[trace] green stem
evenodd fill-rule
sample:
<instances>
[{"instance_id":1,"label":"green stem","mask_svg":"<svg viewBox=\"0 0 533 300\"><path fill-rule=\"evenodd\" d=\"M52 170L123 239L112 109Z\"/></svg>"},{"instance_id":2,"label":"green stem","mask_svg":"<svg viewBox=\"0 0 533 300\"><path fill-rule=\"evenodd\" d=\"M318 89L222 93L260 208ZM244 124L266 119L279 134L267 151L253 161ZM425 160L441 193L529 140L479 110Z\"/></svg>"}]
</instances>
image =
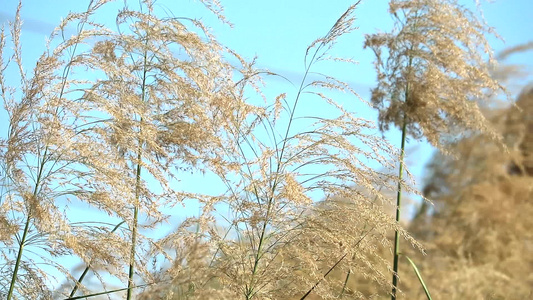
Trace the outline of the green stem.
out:
<instances>
[{"instance_id":1,"label":"green stem","mask_svg":"<svg viewBox=\"0 0 533 300\"><path fill-rule=\"evenodd\" d=\"M22 239L20 242L18 253L15 265L13 272L11 281L10 286L7 297L8 300L12 297L19 267L21 260L25 242L27 234L29 230L31 216L28 212L28 216L26 221Z\"/></svg>"},{"instance_id":2,"label":"green stem","mask_svg":"<svg viewBox=\"0 0 533 300\"><path fill-rule=\"evenodd\" d=\"M12 297L17 276L18 271L22 257L23 252L26 241L27 233L28 235L31 219L31 203L29 203L28 211L28 215L26 220L22 238L20 241L18 255L17 253L17 258L12 276L12 281L11 279L10 287L7 298L8 300ZM44 153L39 169L39 171L35 185L33 193L33 198L37 197L37 195L44 168L46 161L46 157L48 153L48 147L46 147Z\"/></svg>"},{"instance_id":3,"label":"green stem","mask_svg":"<svg viewBox=\"0 0 533 300\"><path fill-rule=\"evenodd\" d=\"M127 300L130 300L132 295L132 289L134 286L133 279L135 268L135 261L136 249L137 235L138 219L140 196L141 171L143 141L142 136L141 138L142 132L143 117L141 115L140 119L139 140L137 156L136 183L135 200L133 221L132 228L132 240L130 258L130 262L128 276L128 281ZM146 92L147 68L147 50L145 50L143 60L143 74L141 90L142 95L141 96L142 103L145 103L146 99ZM148 43L148 36L146 39L146 47Z\"/></svg>"},{"instance_id":4,"label":"green stem","mask_svg":"<svg viewBox=\"0 0 533 300\"><path fill-rule=\"evenodd\" d=\"M31 222L31 204L28 210L28 215L25 224L24 228L23 235L20 241L18 253L13 272L7 297L6 299L9 300L12 298L14 290L18 272L20 265L27 236ZM43 175L43 171L46 163L46 159L48 152L48 144L45 148L41 163L39 167L39 171L35 185L33 193L33 198L37 197L38 192L40 183ZM60 100L62 98L65 90L67 77L69 76L71 67L70 63L63 69L62 79L62 83L59 95ZM70 61L72 61L79 43L79 35L77 40L73 47L73 50L71 54ZM85 25L87 21L87 15L85 17L79 26L79 30L78 34L82 32ZM93 0L90 0L86 12L88 14L91 9L92 3L93 5ZM60 107L56 108L56 113L58 112L59 108Z\"/></svg>"},{"instance_id":5,"label":"green stem","mask_svg":"<svg viewBox=\"0 0 533 300\"><path fill-rule=\"evenodd\" d=\"M89 263L76 282L74 287L69 296L70 297L74 297L74 296L82 282L89 270L91 266L91 263ZM122 221L114 227L114 229L109 233L113 233L126 221Z\"/></svg>"},{"instance_id":6,"label":"green stem","mask_svg":"<svg viewBox=\"0 0 533 300\"><path fill-rule=\"evenodd\" d=\"M399 166L399 170L397 192L396 220L397 226L399 226L401 209L401 204L402 188L401 184L403 175L403 169L405 153L405 145L407 132L406 128L407 128L408 117L405 111L403 113L403 118L401 142L401 149ZM398 285L398 265L400 252L399 243L399 231L395 230L393 270L392 286L391 300L396 300L397 289ZM404 101L407 101L409 97L409 91L410 87L409 85L411 69L413 64L413 57L411 53L414 49L414 45L411 43L408 54L409 56L407 66L407 83L405 89L404 97ZM417 26L417 21L418 13L415 13L415 29Z\"/></svg>"},{"instance_id":7,"label":"green stem","mask_svg":"<svg viewBox=\"0 0 533 300\"><path fill-rule=\"evenodd\" d=\"M411 265L424 291L428 300L432 300L429 290L422 277L415 263L407 256L405 256Z\"/></svg>"},{"instance_id":8,"label":"green stem","mask_svg":"<svg viewBox=\"0 0 533 300\"><path fill-rule=\"evenodd\" d=\"M345 253L331 268L326 272L320 280L316 282L314 286L305 293L300 299L301 300L303 300L308 297L313 290L319 285L322 280L326 278L329 274L347 255L347 253Z\"/></svg>"},{"instance_id":9,"label":"green stem","mask_svg":"<svg viewBox=\"0 0 533 300\"><path fill-rule=\"evenodd\" d=\"M250 281L250 285L245 292L245 298L248 300L253 298L254 280L262 253L261 253L265 239L266 231L271 210L274 200L274 192L278 183L278 176L281 169L281 162L285 153L286 145L291 126L294 119L294 114L301 95L304 89L304 85L312 65L318 52L324 44L323 41L317 48L306 69L303 77L289 117L289 122L286 129L285 136L283 141L279 158L279 162L276 169L276 175L271 190L272 194L268 201L266 216L261 231L258 248L255 256L254 263Z\"/></svg>"},{"instance_id":10,"label":"green stem","mask_svg":"<svg viewBox=\"0 0 533 300\"><path fill-rule=\"evenodd\" d=\"M97 296L106 295L110 295L110 294L119 292L131 289L131 288L120 288L122 289L117 289L108 291L100 292L92 294L79 296L66 298L63 300L70 300L85 299ZM147 284L139 285L133 288L137 288L146 287L152 285L153 283L149 284Z\"/></svg>"},{"instance_id":11,"label":"green stem","mask_svg":"<svg viewBox=\"0 0 533 300\"><path fill-rule=\"evenodd\" d=\"M339 298L343 299L342 298L346 290L347 284L349 280L351 274L351 270L348 270L346 276L341 292L339 296Z\"/></svg>"},{"instance_id":12,"label":"green stem","mask_svg":"<svg viewBox=\"0 0 533 300\"><path fill-rule=\"evenodd\" d=\"M398 179L397 194L396 219L397 225L400 222L402 187L403 168L405 153L406 129L407 119L404 113L402 129L401 148ZM400 238L398 229L395 232L395 236L393 268L392 289L391 300L396 300L396 296L398 283L398 273L399 251L400 251L399 244L399 240ZM406 90L406 95L408 94L408 90Z\"/></svg>"},{"instance_id":13,"label":"green stem","mask_svg":"<svg viewBox=\"0 0 533 300\"><path fill-rule=\"evenodd\" d=\"M132 229L132 239L130 256L130 260L128 278L128 282L127 299L130 300L132 295L132 288L134 287L133 280L135 265L136 246L137 234L138 217L139 195L139 187L141 175L141 166L140 164L141 154L139 151L138 156L139 162L137 166L136 177L136 201L134 209L134 215Z\"/></svg>"},{"instance_id":14,"label":"green stem","mask_svg":"<svg viewBox=\"0 0 533 300\"><path fill-rule=\"evenodd\" d=\"M90 264L88 264L79 278L76 282L74 287L69 296L70 297L74 297L74 296L82 282L88 272L90 268Z\"/></svg>"},{"instance_id":15,"label":"green stem","mask_svg":"<svg viewBox=\"0 0 533 300\"><path fill-rule=\"evenodd\" d=\"M19 243L19 248L15 265L13 272L7 297L7 300L9 300L12 298L14 290L18 272L22 258L24 247L26 243L27 233L28 235L31 220L32 218L31 213L31 209L32 203L28 203L28 213L24 228L23 235ZM37 196L43 172L46 162L46 157L48 153L48 147L46 147L39 168L39 172L36 181L32 197L33 197L32 201L34 201Z\"/></svg>"}]
</instances>

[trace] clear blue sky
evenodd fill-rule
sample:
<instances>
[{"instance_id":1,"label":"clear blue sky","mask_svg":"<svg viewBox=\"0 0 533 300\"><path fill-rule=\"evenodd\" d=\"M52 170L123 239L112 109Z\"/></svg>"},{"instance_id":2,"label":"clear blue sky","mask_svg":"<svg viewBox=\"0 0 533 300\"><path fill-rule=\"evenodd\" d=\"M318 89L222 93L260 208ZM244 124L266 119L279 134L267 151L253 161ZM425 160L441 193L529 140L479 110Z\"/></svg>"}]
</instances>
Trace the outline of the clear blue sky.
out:
<instances>
[{"instance_id":1,"label":"clear blue sky","mask_svg":"<svg viewBox=\"0 0 533 300\"><path fill-rule=\"evenodd\" d=\"M157 1L175 14L173 15L200 18L210 27L221 43L231 48L248 59L258 56L258 67L265 68L284 76L296 83L300 80L304 69L303 60L306 48L313 40L324 35L353 1L343 0L324 1L312 0L271 0L267 1L245 0L221 0L227 19L234 24L233 28L222 24L196 1L191 0L173 1ZM349 57L359 61L359 65L343 69L331 69L334 75L350 84L364 98L368 100L370 88L375 84L375 74L372 63L374 57L370 50L362 50L364 35L381 31L388 31L392 23L387 11L389 1L381 0L366 0L361 3L356 12L357 19L356 24L360 29L341 39L333 50L332 55ZM24 0L22 12L23 21L22 47L26 70L31 72L37 58L44 51L45 39L62 18L70 11L82 11L86 8L88 1L56 0ZM494 38L489 39L496 53L508 47L533 40L533 0L501 0L491 4L484 2L482 4L487 22L505 39L505 43ZM414 142L409 145L411 150L408 156L412 171L420 182L423 175L423 167L431 156L432 147ZM13 19L18 2L17 0L0 0L0 23L4 24ZM297 89L272 77L267 86L274 93L286 90L290 98ZM510 57L512 63L529 64L530 72L533 62L533 52ZM6 127L5 112L0 107L0 136L6 137ZM375 118L375 113L368 109L361 109L362 117ZM199 181L192 177L181 182L184 187ZM396 132L387 135L396 145L399 138ZM459 2L472 6L473 1L466 0ZM110 25L114 24L114 18L108 18ZM123 1L117 1L117 8ZM100 15L105 19L107 15Z\"/></svg>"},{"instance_id":2,"label":"clear blue sky","mask_svg":"<svg viewBox=\"0 0 533 300\"><path fill-rule=\"evenodd\" d=\"M222 0L227 19L233 24L233 28L221 23L196 0L171 1L161 0L156 2L161 9L166 9L176 16L184 16L202 19L222 43L248 59L258 56L257 66L283 75L297 84L301 78L304 68L303 58L307 47L313 40L324 35L339 17L354 1L346 0L325 1L311 0L276 0L264 1ZM364 98L368 100L370 88L375 84L375 73L372 64L374 57L370 50L363 50L364 35L381 31L388 31L392 24L388 11L388 1L366 0L359 5L356 11L356 25L360 28L347 36L341 38L331 54L355 59L360 63L353 67L325 69L331 74L349 83ZM52 30L69 11L84 11L89 1L53 0L24 0L22 11L23 24L22 41L23 58L26 70L31 72L36 60L44 50L45 40ZM533 24L531 14L533 7L533 0L500 0L493 3L482 1L482 6L487 21L505 39L505 43L493 37L488 38L496 53L508 47L532 40ZM432 148L425 144L414 141L409 144L408 163L419 184L422 182L424 166L431 156ZM288 100L295 96L296 88L275 77L268 77L266 92L273 97L282 92L288 92ZM0 23L4 24L13 19L18 4L18 0L0 0ZM191 176L182 180L180 185L200 192L204 187L195 183L214 179ZM99 21L106 20L114 30L114 14L124 1L117 1L109 6L107 11L112 13L98 15ZM533 51L524 54L512 56L510 62L528 64L531 72L533 63ZM0 136L6 136L6 127L5 112L0 107ZM376 117L375 112L361 104L360 116L372 119ZM398 133L394 130L386 135L395 145L399 139ZM473 7L474 0L464 0L460 3ZM188 213L196 214L197 210L192 210ZM347 97L340 93L338 97Z\"/></svg>"},{"instance_id":3,"label":"clear blue sky","mask_svg":"<svg viewBox=\"0 0 533 300\"><path fill-rule=\"evenodd\" d=\"M222 0L227 19L234 24L233 28L222 24L202 7L197 0L156 2L170 11L175 15L200 18L208 24L219 41L233 49L248 59L258 56L258 66L280 74L296 82L301 78L303 67L303 56L309 43L326 33L337 19L353 1L345 0L326 1L310 0L280 0L260 1ZM373 33L379 30L386 31L391 27L391 20L387 12L388 1L366 0L361 3L356 12L358 30L342 39L334 50L333 54L352 58L360 62L357 67L338 70L333 70L336 76L352 85L361 96L368 98L370 89L376 80L372 64L374 58L371 51L362 49L364 34ZM31 70L36 59L44 49L45 38L64 16L70 11L82 11L87 5L88 1L53 0L24 0L22 14L24 22L22 39L26 70ZM496 53L508 47L532 40L533 24L531 13L533 9L533 0L500 0L493 3L481 1L487 21L505 39L505 43L494 38L489 38ZM0 22L4 23L13 18L18 0L3 0L0 9ZM422 164L428 157L428 147L421 147L418 152L414 172L420 177ZM510 62L533 65L533 52L511 57ZM273 79L268 88L279 91L279 80ZM465 0L459 2L472 6L474 1ZM110 25L115 20L109 17ZM285 84L282 89L291 88ZM0 112L0 118L6 115ZM119 6L123 1L116 1ZM5 126L4 119L0 125Z\"/></svg>"}]
</instances>

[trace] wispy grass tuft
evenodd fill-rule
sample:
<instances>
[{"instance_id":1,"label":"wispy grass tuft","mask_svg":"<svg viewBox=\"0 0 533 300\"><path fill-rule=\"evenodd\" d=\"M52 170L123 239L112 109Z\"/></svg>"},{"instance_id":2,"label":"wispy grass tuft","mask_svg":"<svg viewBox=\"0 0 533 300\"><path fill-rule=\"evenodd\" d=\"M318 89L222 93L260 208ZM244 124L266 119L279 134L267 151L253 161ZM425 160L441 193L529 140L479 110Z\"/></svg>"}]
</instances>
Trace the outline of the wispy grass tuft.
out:
<instances>
[{"instance_id":1,"label":"wispy grass tuft","mask_svg":"<svg viewBox=\"0 0 533 300\"><path fill-rule=\"evenodd\" d=\"M366 36L365 47L372 49L376 56L375 66L378 74L378 86L372 90L372 102L379 111L380 130L387 130L391 124L401 129L401 150L397 196L396 221L400 221L402 189L400 183L403 173L405 143L408 135L418 139L423 138L445 152L451 143L450 139L467 133L478 132L488 135L497 141L501 138L483 115L476 101L481 101L490 94L503 89L490 73L490 65L485 62L487 57L492 60L491 49L484 35L493 31L472 12L454 1L418 0L420 1L392 0L389 5L389 11L395 21L395 27L391 33L375 34ZM398 287L399 235L396 231L391 299L396 299Z\"/></svg>"},{"instance_id":2,"label":"wispy grass tuft","mask_svg":"<svg viewBox=\"0 0 533 300\"><path fill-rule=\"evenodd\" d=\"M480 101L503 89L490 72L491 52L484 36L492 31L480 17L453 0L391 0L388 8L396 24L391 33L367 35L364 45L376 54L377 84L367 102L334 72L325 74L322 67L354 65L352 59L331 56L339 39L356 31L357 1L345 10L325 35L311 42L303 55L304 69L295 88L271 92L265 83L272 76L287 78L258 68L234 51L219 44L208 28L199 20L176 16L153 1L125 2L115 14L116 28L108 28L98 18L109 15L110 1L91 0L86 12L69 14L52 33L47 48L30 74L23 70L21 34L21 3L8 33L0 31L0 92L8 118L7 138L0 139L0 272L0 293L10 299L119 297L146 299L287 299L373 298L383 294L399 297L400 254L404 252L418 280L416 292L411 281L405 280L406 291L437 296L447 295L442 289L451 285L451 299L457 298L463 285L428 268L429 262L415 256L424 248L399 221L407 194L420 196L406 167L408 138L425 139L441 150L460 154L469 148L465 165L446 159L423 197L436 196L445 209L430 217L440 227L429 241L430 250L446 255L434 265L453 274L487 272L482 287L494 277L518 288L514 295L525 295L523 286L512 280L511 267L524 271L511 261L489 273L492 252L480 246L514 236L508 231L503 236L491 236L484 227L504 224L508 214L527 225L527 219L505 205L510 201L526 210L531 164L525 114L510 114L491 122L482 114ZM223 192L192 193L179 189L178 181L189 173L214 175L225 188ZM154 233L172 218L166 212L193 202L201 207L198 215L183 220L169 233L155 240ZM76 278L60 262L64 256L77 256L86 266ZM72 208L78 204L98 214L99 222L78 222ZM371 104L379 111L378 124L357 114L360 103ZM496 161L510 161L504 168L479 157L479 144L489 145ZM399 147L393 146L379 134L394 126L402 131ZM202 0L200 4L227 25L219 1ZM470 174L469 180L458 180L456 175L482 161L484 167ZM511 237L512 249L527 250L530 233L523 231L525 243ZM63 289L51 291L55 281L50 266L64 275ZM509 201L485 206L489 189ZM451 240L444 232L456 224L468 229ZM530 93L525 92L517 106L527 111ZM6 77L16 73L21 85L8 86ZM506 124L505 141L494 128ZM485 213L488 218L467 219L476 212ZM463 264L448 264L454 254ZM502 54L530 48L530 43ZM401 237L411 245L400 250ZM507 157L496 151L508 147ZM508 257L508 249L495 256ZM474 223L483 234L474 234ZM487 295L476 290L472 297ZM471 201L460 207L459 200ZM458 248L455 241L466 241ZM98 280L87 280L90 273Z\"/></svg>"}]
</instances>

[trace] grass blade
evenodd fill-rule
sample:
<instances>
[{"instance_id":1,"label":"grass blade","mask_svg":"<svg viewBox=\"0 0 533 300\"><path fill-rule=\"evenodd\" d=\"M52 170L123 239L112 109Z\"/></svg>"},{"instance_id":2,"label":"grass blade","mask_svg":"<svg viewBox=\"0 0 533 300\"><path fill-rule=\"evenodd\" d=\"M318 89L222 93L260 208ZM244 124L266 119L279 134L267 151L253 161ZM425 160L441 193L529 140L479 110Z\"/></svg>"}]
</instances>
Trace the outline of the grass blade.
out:
<instances>
[{"instance_id":1,"label":"grass blade","mask_svg":"<svg viewBox=\"0 0 533 300\"><path fill-rule=\"evenodd\" d=\"M419 271L416 265L408 256L404 255L411 265L415 273L423 288L428 300L432 300L430 293Z\"/></svg>"}]
</instances>

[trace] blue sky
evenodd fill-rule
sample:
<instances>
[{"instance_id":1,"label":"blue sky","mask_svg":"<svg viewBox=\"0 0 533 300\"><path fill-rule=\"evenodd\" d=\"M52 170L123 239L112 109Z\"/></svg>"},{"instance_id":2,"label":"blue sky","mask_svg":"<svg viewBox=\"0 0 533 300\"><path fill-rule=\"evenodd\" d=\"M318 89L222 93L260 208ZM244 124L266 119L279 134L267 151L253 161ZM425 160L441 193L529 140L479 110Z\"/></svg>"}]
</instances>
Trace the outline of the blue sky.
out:
<instances>
[{"instance_id":1,"label":"blue sky","mask_svg":"<svg viewBox=\"0 0 533 300\"><path fill-rule=\"evenodd\" d=\"M161 0L157 2L160 9L170 11L176 16L185 16L200 19L206 23L221 43L233 49L247 59L258 57L257 67L268 69L289 79L296 85L301 79L304 69L304 56L307 46L317 38L323 36L340 16L353 2L348 0L325 1L311 0L294 0L246 1L230 0L222 1L227 19L232 23L233 27L221 23L196 0L175 1ZM365 0L356 9L356 25L360 28L349 35L342 37L332 50L331 55L352 58L360 63L356 66L332 67L324 65L322 70L350 84L364 99L368 100L370 88L375 84L375 73L372 64L374 57L370 50L363 50L364 35L381 31L388 31L392 25L391 19L387 13L388 1ZM23 0L22 17L24 21L22 36L22 50L26 71L31 71L37 58L44 50L46 37L69 11L84 11L89 1L52 0L44 2L40 0ZM531 40L533 25L530 12L533 11L533 0L500 0L493 3L481 2L487 22L504 38L505 42L492 37L488 37L496 53L506 48ZM423 177L423 167L431 156L432 149L425 144L414 141L409 144L408 162L419 183ZM287 92L289 101L293 97L297 88L276 77L268 77L265 92L273 97L282 92ZM0 22L4 24L13 19L18 2L17 0L3 0L0 9ZM519 55L511 56L509 62L528 65L530 72L533 62L532 51ZM376 113L362 104L359 112L361 117L372 119L376 118ZM4 111L0 108L0 135L5 136L6 120ZM106 20L111 26L115 23L113 15L104 13L97 16L100 20ZM192 176L179 183L185 186L193 186L199 179ZM386 135L394 144L399 138L397 132L393 130ZM110 5L107 11L116 12L122 1ZM475 1L465 0L460 2L472 7ZM348 97L339 93L336 97Z\"/></svg>"},{"instance_id":2,"label":"blue sky","mask_svg":"<svg viewBox=\"0 0 533 300\"><path fill-rule=\"evenodd\" d=\"M196 0L186 0L180 1L160 0L156 2L160 11L170 11L174 15L201 19L208 26L221 43L234 50L245 58L250 60L257 56L257 67L268 69L291 80L294 86L276 77L267 77L266 96L274 97L281 92L287 92L289 101L293 99L304 70L304 55L307 47L311 42L327 33L338 18L354 1L346 0L325 1L311 0L281 0L259 1L222 0L225 15L234 27L223 24ZM332 50L331 55L351 58L359 62L356 66L343 65L323 65L321 70L350 84L364 99L369 100L369 91L375 82L375 74L373 64L374 56L370 50L363 50L364 35L382 31L387 31L393 26L388 11L388 1L366 0L359 5L356 11L356 25L359 29L341 38ZM22 39L23 60L27 71L31 72L36 60L44 50L46 38L63 17L70 11L79 12L86 9L88 1L53 0L24 0L22 11L23 26ZM533 11L533 0L500 0L493 3L481 2L487 22L504 38L505 42L492 37L488 37L496 53L508 47L532 40L533 24L530 12ZM419 184L423 182L424 166L431 157L432 148L426 144L413 141L408 145L407 161ZM4 24L13 19L18 4L18 0L3 0L0 9L0 22ZM199 178L203 175L193 175L184 179L178 184L193 191L204 191L204 186L198 186L196 182L209 182L215 178ZM124 1L115 1L97 17L99 21L105 20L114 30L114 14ZM530 71L533 63L533 52L510 57L510 62L529 65ZM376 112L364 105L360 105L358 111L361 118L376 119ZM0 136L6 136L5 112L0 107ZM399 134L395 129L385 135L395 145L399 143ZM464 0L459 2L473 8L474 0ZM337 93L335 97L349 97ZM194 209L188 213L196 214L198 210ZM357 101L354 97L345 101ZM312 109L307 106L299 109Z\"/></svg>"},{"instance_id":3,"label":"blue sky","mask_svg":"<svg viewBox=\"0 0 533 300\"><path fill-rule=\"evenodd\" d=\"M230 0L222 1L227 19L233 24L233 29L221 23L195 0L186 0L173 5L173 1L158 1L157 3L177 16L187 16L201 19L210 27L221 43L235 50L246 58L258 57L257 66L280 74L297 83L303 74L303 58L307 45L317 38L325 34L337 19L353 1L345 0L326 1L310 0L292 0L248 1ZM358 30L340 40L332 54L352 58L360 62L354 67L328 70L351 85L363 98L368 99L370 88L374 85L375 75L372 64L374 58L371 51L362 49L364 35L378 31L387 31L392 23L387 11L389 1L366 0L361 3L356 12ZM69 11L82 11L87 5L88 1L53 0L44 2L39 0L24 0L22 14L24 22L22 40L26 70L31 70L36 59L44 49L45 39L54 27ZM489 37L496 54L507 47L530 41L533 24L530 12L533 11L533 0L500 0L493 3L481 2L487 22L504 38L505 42ZM3 4L0 8L0 22L4 23L13 18L18 0L2 0ZM421 168L428 157L429 147L418 147L417 162L414 171L419 178L422 174ZM530 69L533 62L533 53L512 56L509 61L513 63L529 64ZM288 85L281 85L280 80L271 77L266 90L296 89ZM466 0L459 2L472 7L474 1ZM372 118L372 112L364 110L362 115ZM123 1L116 1L119 6ZM108 18L112 24L114 19ZM0 125L5 126L2 119ZM6 116L1 112L0 117Z\"/></svg>"},{"instance_id":4,"label":"blue sky","mask_svg":"<svg viewBox=\"0 0 533 300\"><path fill-rule=\"evenodd\" d=\"M258 56L257 65L289 78L296 86L301 79L304 69L304 55L307 47L311 42L327 33L330 28L340 16L354 1L342 0L325 1L311 0L272 0L268 1L240 0L221 0L227 19L234 24L233 28L222 24L196 1L191 0L173 1L157 1L177 16L184 16L202 19L211 29L220 42L248 59ZM369 101L369 91L375 82L375 73L372 64L374 57L370 50L363 50L364 35L389 30L392 24L391 19L387 13L388 1L366 0L361 3L356 11L356 25L360 29L340 39L331 54L355 59L360 64L344 68L324 66L324 69L348 83L365 99ZM26 70L31 71L39 55L44 51L45 39L62 18L70 11L83 11L89 1L55 0L24 0L23 4L22 17L24 21L22 37L22 47ZM488 38L496 53L508 47L532 40L533 22L531 15L533 8L533 0L501 0L494 3L481 2L487 22L505 39L505 43L492 37ZM423 167L431 156L432 148L425 144L413 141L410 145L407 159L414 174L421 183L423 175ZM293 96L297 88L274 77L268 77L266 90L267 94L274 95L284 91L288 92L288 99ZM18 2L17 0L2 0L0 7L0 24L13 19ZM509 61L513 63L529 65L530 72L533 62L533 52L512 56ZM0 136L5 137L6 127L5 112L0 107ZM361 105L360 116L372 119L376 117L375 111ZM179 183L185 187L199 181L197 177L192 176ZM387 135L395 145L399 143L399 135L394 130ZM110 24L114 24L114 19L102 14L100 17L109 19ZM459 1L473 7L473 1ZM117 1L117 8L123 1ZM348 97L339 93L338 97Z\"/></svg>"}]
</instances>

